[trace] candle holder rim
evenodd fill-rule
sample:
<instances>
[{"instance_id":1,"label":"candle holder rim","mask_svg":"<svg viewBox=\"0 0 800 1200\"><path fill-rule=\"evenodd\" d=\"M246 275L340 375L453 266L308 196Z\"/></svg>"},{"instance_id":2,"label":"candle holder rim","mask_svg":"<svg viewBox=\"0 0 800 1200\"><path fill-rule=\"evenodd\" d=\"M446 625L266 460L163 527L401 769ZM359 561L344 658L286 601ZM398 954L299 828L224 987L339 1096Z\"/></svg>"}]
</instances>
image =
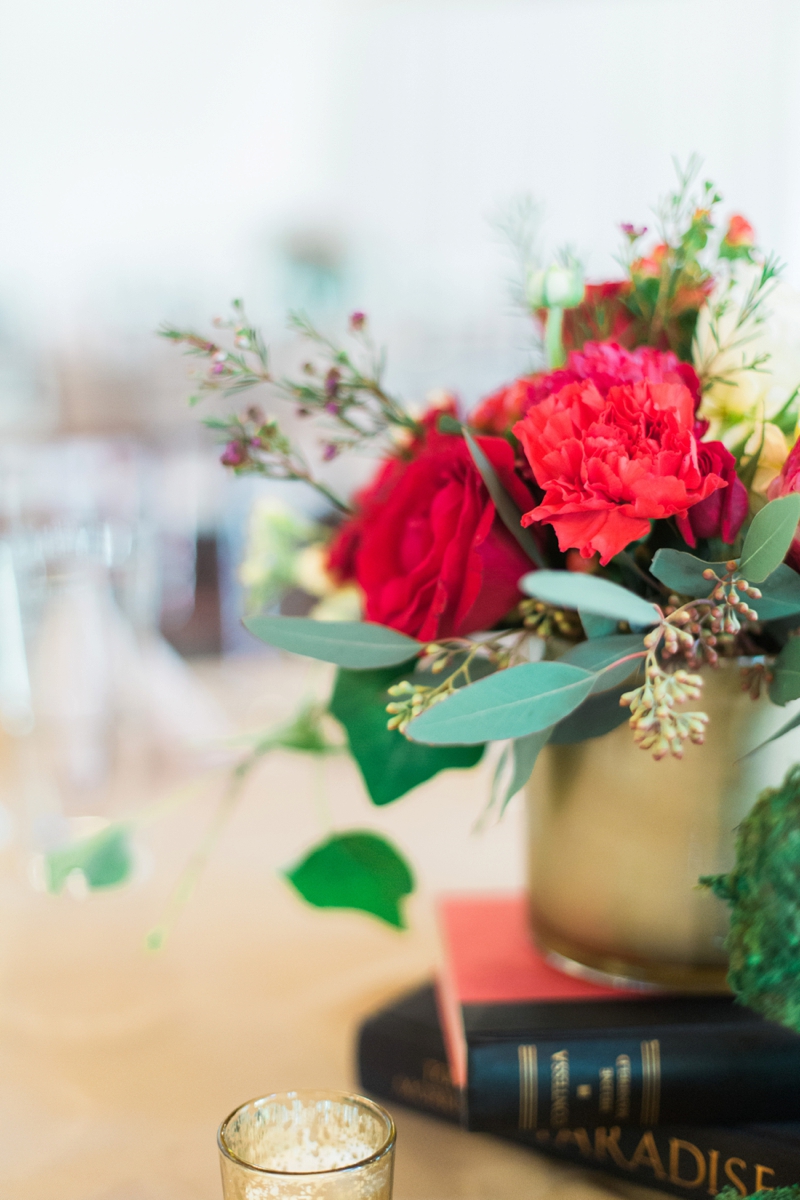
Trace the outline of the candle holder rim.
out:
<instances>
[{"instance_id":1,"label":"candle holder rim","mask_svg":"<svg viewBox=\"0 0 800 1200\"><path fill-rule=\"evenodd\" d=\"M217 1132L217 1143L221 1154L237 1166L262 1175L279 1176L286 1178L334 1175L363 1168L380 1160L393 1149L396 1141L396 1126L391 1114L379 1104L360 1094L336 1090L320 1089L302 1089L298 1091L275 1092L252 1098L236 1106L221 1123ZM230 1148L225 1140L225 1132L230 1122L245 1108L280 1098L302 1098L303 1095L339 1101L354 1101L375 1113L388 1126L386 1138L376 1151L352 1164L315 1171L286 1171L273 1168L257 1166L241 1158Z\"/></svg>"}]
</instances>

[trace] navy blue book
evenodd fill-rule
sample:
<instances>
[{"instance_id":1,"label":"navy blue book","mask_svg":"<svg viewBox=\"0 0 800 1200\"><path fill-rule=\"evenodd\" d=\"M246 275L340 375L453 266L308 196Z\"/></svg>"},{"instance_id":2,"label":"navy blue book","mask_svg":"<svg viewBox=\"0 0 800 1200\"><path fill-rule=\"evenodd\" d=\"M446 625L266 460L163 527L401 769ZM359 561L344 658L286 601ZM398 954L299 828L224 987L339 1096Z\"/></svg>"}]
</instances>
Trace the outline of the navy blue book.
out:
<instances>
[{"instance_id":1,"label":"navy blue book","mask_svg":"<svg viewBox=\"0 0 800 1200\"><path fill-rule=\"evenodd\" d=\"M724 1187L733 1185L742 1197L760 1189L786 1186L800 1182L800 1124L751 1124L731 1126L678 1123L672 1125L624 1126L608 1121L594 1125L573 1123L558 1129L518 1130L501 1135L510 1140L530 1146L533 1150L576 1162L675 1195L714 1195ZM358 1073L362 1089L390 1105L398 1103L454 1123L462 1122L465 1096L451 1081L433 984L404 996L366 1020L360 1028L357 1051Z\"/></svg>"}]
</instances>

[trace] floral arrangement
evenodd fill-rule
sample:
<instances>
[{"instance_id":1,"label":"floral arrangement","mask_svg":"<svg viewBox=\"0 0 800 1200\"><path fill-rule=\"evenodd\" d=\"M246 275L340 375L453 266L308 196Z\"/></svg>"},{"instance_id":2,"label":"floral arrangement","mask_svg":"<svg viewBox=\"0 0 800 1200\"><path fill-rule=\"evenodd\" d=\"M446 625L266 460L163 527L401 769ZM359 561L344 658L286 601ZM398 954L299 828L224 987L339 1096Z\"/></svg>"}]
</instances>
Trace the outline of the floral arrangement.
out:
<instances>
[{"instance_id":1,"label":"floral arrangement","mask_svg":"<svg viewBox=\"0 0 800 1200\"><path fill-rule=\"evenodd\" d=\"M323 495L333 516L328 526L283 531L282 578L288 581L286 547L305 546L323 605L307 617L281 616L262 606L244 619L251 632L272 645L337 665L329 712L343 727L373 803L387 804L444 768L474 766L492 740L504 742L491 802L499 812L527 781L541 748L569 728L571 741L600 736L628 720L635 743L656 758L700 752L708 719L702 708L703 676L724 658L748 657L742 687L783 706L800 694L800 442L796 442L800 375L788 384L770 355L770 329L780 267L758 249L751 225L739 214L719 223L720 196L689 169L657 211L657 232L624 224L620 279L586 284L580 264L567 252L550 265L524 257L523 291L540 339L538 368L495 391L466 416L452 395L440 394L418 414L385 389L383 355L374 347L364 313L350 316L351 349L332 343L302 317L293 322L311 346L308 361L297 378L276 378L265 343L239 302L212 338L171 327L163 333L200 360L195 400L216 392L229 399L259 384L320 429L322 463L366 446L380 457L372 482L349 498L335 494L272 414L255 405L205 422L221 438L221 462L234 473L303 481ZM412 887L411 872L393 847L374 835L356 831L327 838L288 875L313 904L361 907L401 925L400 900Z\"/></svg>"}]
</instances>

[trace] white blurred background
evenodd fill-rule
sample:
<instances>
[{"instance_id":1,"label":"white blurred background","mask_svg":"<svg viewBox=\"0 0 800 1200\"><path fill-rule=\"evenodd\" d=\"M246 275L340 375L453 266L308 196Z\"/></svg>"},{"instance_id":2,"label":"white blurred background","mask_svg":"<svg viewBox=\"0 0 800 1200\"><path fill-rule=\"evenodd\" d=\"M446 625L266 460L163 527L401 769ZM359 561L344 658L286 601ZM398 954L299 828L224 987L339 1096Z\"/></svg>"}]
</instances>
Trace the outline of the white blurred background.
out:
<instances>
[{"instance_id":1,"label":"white blurred background","mask_svg":"<svg viewBox=\"0 0 800 1200\"><path fill-rule=\"evenodd\" d=\"M302 304L332 322L355 306L368 310L377 335L391 343L394 379L411 397L439 384L458 388L469 402L526 363L526 331L508 303L509 261L489 219L523 193L544 202L548 243L573 242L595 278L612 271L619 220L648 221L649 207L674 181L670 158L698 152L724 195L726 209L747 214L762 241L789 261L789 279L800 283L800 13L796 0L350 0L137 0L33 0L4 7L0 29L0 332L3 341L0 398L5 428L138 429L153 437L184 421L182 372L152 334L161 321L202 321L240 295L279 341L287 306Z\"/></svg>"}]
</instances>

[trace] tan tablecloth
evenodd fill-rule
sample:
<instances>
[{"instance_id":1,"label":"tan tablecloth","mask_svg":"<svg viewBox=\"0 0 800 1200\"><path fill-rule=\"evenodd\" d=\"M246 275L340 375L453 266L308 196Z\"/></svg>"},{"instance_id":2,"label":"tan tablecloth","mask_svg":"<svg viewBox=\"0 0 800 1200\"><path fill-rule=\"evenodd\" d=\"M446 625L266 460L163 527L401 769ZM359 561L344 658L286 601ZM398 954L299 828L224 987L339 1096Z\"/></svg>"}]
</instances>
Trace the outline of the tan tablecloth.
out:
<instances>
[{"instance_id":1,"label":"tan tablecloth","mask_svg":"<svg viewBox=\"0 0 800 1200\"><path fill-rule=\"evenodd\" d=\"M436 952L430 896L437 887L510 886L522 880L521 816L512 812L502 826L477 836L471 830L483 802L487 771L442 777L380 814L370 807L348 759L327 760L323 773L305 757L275 753L253 777L201 883L161 954L143 952L143 934L155 924L188 850L202 834L214 796L200 796L146 831L149 854L133 887L85 900L47 897L31 888L13 851L5 850L0 895L0 1197L4 1200L210 1200L221 1196L214 1135L220 1119L240 1101L269 1091L302 1086L353 1087L353 1037L360 1018L394 994L430 975ZM397 1200L476 1200L652 1194L398 1108ZM410 906L411 931L398 934L359 914L313 911L298 902L275 873L321 834L328 823L382 827L406 849L420 870L421 890ZM284 718L309 686L309 673L298 664L268 661L206 665L202 670L236 721L249 728Z\"/></svg>"}]
</instances>

